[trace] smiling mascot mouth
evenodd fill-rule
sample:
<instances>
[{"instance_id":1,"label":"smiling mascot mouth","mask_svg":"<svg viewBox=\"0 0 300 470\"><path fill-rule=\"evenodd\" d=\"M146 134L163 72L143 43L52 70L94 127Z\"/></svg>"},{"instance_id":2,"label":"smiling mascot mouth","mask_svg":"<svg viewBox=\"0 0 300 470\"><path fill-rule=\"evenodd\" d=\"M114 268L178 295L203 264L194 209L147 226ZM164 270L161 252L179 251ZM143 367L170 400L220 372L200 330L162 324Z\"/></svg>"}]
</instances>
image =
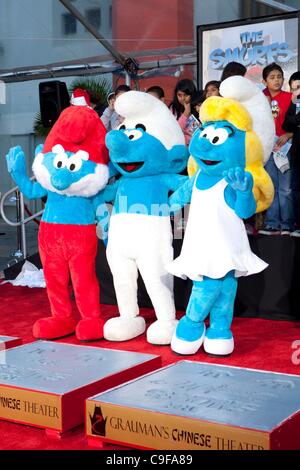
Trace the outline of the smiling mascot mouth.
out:
<instances>
[{"instance_id":1,"label":"smiling mascot mouth","mask_svg":"<svg viewBox=\"0 0 300 470\"><path fill-rule=\"evenodd\" d=\"M205 160L201 159L201 160L205 165L212 166L216 165L221 162L219 161Z\"/></svg>"},{"instance_id":2,"label":"smiling mascot mouth","mask_svg":"<svg viewBox=\"0 0 300 470\"><path fill-rule=\"evenodd\" d=\"M129 173L135 172L136 171L140 168L141 168L144 163L145 162L130 162L128 163L117 163L117 165L125 171Z\"/></svg>"}]
</instances>

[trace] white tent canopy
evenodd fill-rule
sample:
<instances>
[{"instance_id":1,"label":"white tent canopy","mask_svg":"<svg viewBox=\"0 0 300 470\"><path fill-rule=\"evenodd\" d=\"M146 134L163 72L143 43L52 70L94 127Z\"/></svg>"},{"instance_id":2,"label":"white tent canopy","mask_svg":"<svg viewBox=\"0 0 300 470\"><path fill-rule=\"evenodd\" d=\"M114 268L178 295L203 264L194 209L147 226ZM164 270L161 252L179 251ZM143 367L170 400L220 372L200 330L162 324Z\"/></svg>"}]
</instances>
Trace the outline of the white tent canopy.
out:
<instances>
[{"instance_id":1,"label":"white tent canopy","mask_svg":"<svg viewBox=\"0 0 300 470\"><path fill-rule=\"evenodd\" d=\"M124 72L124 66L116 62L111 55L101 55L73 60L36 66L30 66L7 69L0 69L0 80L7 83L58 77L102 74L111 73L119 73ZM196 64L196 48L187 46L179 46L171 49L140 51L137 53L124 53L125 59L133 59L137 61L139 70L142 71L135 74L135 78L143 78L149 75L144 71L157 70L163 68L168 68L188 64Z\"/></svg>"},{"instance_id":2,"label":"white tent canopy","mask_svg":"<svg viewBox=\"0 0 300 470\"><path fill-rule=\"evenodd\" d=\"M61 77L114 73L121 74L127 73L134 80L155 75L165 74L172 68L185 65L194 65L197 61L196 47L193 43L188 46L180 45L176 47L147 50L143 51L141 45L138 52L124 52L112 46L116 39L113 35L112 21L114 0L43 0L43 16L35 14L40 5L40 0L1 0L0 29L3 35L0 39L0 60L1 50L6 48L12 53L7 55L7 63L8 67L0 68L0 80L6 83ZM289 2L293 5L294 1L283 3L277 0L243 0L244 3L265 5L277 12L286 12L297 11ZM151 26L161 15L172 15L171 11L166 10L162 1L159 10L151 8L151 0L145 0L149 6L151 14L148 41L151 36ZM80 57L80 50L84 53L88 48L95 52L99 51L99 55L73 59L69 56ZM36 65L29 62L31 56L36 60L47 57L50 63ZM68 28L75 28L75 22L79 25L76 29L76 34L68 34ZM100 15L99 25L95 24L96 19L95 14L97 10ZM66 22L65 26L66 30L62 33L61 26L62 19ZM206 3L201 0L194 0L194 9L198 3ZM63 61L50 59L56 59L63 58ZM118 44L122 43L118 37ZM21 64L17 68L14 64Z\"/></svg>"}]
</instances>

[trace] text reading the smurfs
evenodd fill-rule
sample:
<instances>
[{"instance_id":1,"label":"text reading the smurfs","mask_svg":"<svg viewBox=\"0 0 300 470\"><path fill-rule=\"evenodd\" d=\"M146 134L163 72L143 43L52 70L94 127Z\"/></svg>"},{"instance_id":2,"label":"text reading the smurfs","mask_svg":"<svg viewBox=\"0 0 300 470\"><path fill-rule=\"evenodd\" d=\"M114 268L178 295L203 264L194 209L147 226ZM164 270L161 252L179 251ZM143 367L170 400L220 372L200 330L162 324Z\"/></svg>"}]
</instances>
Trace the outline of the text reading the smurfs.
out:
<instances>
[{"instance_id":1,"label":"text reading the smurfs","mask_svg":"<svg viewBox=\"0 0 300 470\"><path fill-rule=\"evenodd\" d=\"M129 465L134 468L138 468L144 464L161 465L188 465L192 464L192 455L188 454L166 454L154 453L154 454L142 456L129 456L113 454L106 458L106 465Z\"/></svg>"}]
</instances>

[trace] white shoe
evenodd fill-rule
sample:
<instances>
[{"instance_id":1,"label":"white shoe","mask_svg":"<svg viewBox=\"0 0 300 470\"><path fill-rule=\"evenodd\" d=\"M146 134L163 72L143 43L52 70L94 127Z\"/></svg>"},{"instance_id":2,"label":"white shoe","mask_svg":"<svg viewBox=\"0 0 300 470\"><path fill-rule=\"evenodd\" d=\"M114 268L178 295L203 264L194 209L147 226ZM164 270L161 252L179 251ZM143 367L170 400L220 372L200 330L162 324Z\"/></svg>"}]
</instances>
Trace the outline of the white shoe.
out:
<instances>
[{"instance_id":1,"label":"white shoe","mask_svg":"<svg viewBox=\"0 0 300 470\"><path fill-rule=\"evenodd\" d=\"M264 228L266 229L261 229L257 232L260 233L258 234L271 236L274 235L280 235L281 233L282 232L278 229L268 228Z\"/></svg>"},{"instance_id":2,"label":"white shoe","mask_svg":"<svg viewBox=\"0 0 300 470\"><path fill-rule=\"evenodd\" d=\"M145 321L143 317L138 316L131 318L120 317L112 318L104 324L104 338L110 341L124 341L132 339L144 333L146 329L146 325Z\"/></svg>"},{"instance_id":3,"label":"white shoe","mask_svg":"<svg viewBox=\"0 0 300 470\"><path fill-rule=\"evenodd\" d=\"M178 320L173 319L175 320L165 321L158 320L151 324L147 330L147 341L152 344L161 345L167 345L171 343L171 340L177 325Z\"/></svg>"},{"instance_id":4,"label":"white shoe","mask_svg":"<svg viewBox=\"0 0 300 470\"><path fill-rule=\"evenodd\" d=\"M289 234L293 237L300 237L300 230L298 229L296 230L295 230Z\"/></svg>"},{"instance_id":5,"label":"white shoe","mask_svg":"<svg viewBox=\"0 0 300 470\"><path fill-rule=\"evenodd\" d=\"M203 332L202 337L197 340L193 341L189 341L180 339L176 336L176 331L174 334L171 343L171 349L175 352L182 355L192 355L196 353L200 348L203 342L205 335L205 330L206 332L205 326Z\"/></svg>"},{"instance_id":6,"label":"white shoe","mask_svg":"<svg viewBox=\"0 0 300 470\"><path fill-rule=\"evenodd\" d=\"M229 339L212 339L205 337L204 342L204 350L209 354L224 356L232 353L234 349L234 341L233 337Z\"/></svg>"}]
</instances>

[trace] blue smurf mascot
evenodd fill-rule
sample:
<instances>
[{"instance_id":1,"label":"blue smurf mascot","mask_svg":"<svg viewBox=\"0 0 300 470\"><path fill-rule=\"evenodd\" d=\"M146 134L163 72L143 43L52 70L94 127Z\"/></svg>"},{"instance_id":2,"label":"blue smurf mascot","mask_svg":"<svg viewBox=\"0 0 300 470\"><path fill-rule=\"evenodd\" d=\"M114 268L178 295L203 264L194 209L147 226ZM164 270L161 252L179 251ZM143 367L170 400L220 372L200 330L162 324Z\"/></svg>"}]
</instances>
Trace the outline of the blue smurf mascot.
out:
<instances>
[{"instance_id":1,"label":"blue smurf mascot","mask_svg":"<svg viewBox=\"0 0 300 470\"><path fill-rule=\"evenodd\" d=\"M190 202L189 216L181 253L168 267L170 272L180 277L189 278L193 281L193 287L185 315L180 319L171 342L171 349L182 355L195 354L203 343L205 352L215 355L230 355L234 348L234 341L231 329L238 277L250 275L264 270L268 265L251 252L244 224L242 219L250 217L258 210L264 210L271 204L273 195L272 182L263 167L264 153L263 138L272 143L274 136L274 125L271 119L269 106L265 106L265 96L254 86L253 97L262 106L256 106L256 112L264 115L259 118L265 127L263 132L255 131L251 116L254 116L253 106L251 112L239 102L231 98L213 97L208 98L201 107L200 114L202 128L196 131L190 143L189 149L199 168L197 173L171 196L170 203L182 206ZM245 80L242 84L247 90L253 90L245 78L239 77ZM206 331L204 320L210 314L210 325ZM230 83L235 84L235 77L231 77L227 83L226 92Z\"/></svg>"},{"instance_id":2,"label":"blue smurf mascot","mask_svg":"<svg viewBox=\"0 0 300 470\"><path fill-rule=\"evenodd\" d=\"M109 185L104 191L103 197L106 202L114 201L108 236L107 257L113 277L120 316L107 321L104 327L104 338L113 341L126 341L144 333L146 327L144 318L140 316L137 300L137 279L139 270L156 313L157 320L147 330L147 341L153 344L170 344L176 324L173 294L173 277L166 271L166 266L173 258L172 237L168 202L169 192L174 191L188 178L178 174L186 167L188 151L184 144L184 136L176 120L166 105L152 95L136 91L130 91L117 98L115 105L116 112L125 118L122 125L107 134L106 141L112 163L121 176L113 185Z\"/></svg>"}]
</instances>

